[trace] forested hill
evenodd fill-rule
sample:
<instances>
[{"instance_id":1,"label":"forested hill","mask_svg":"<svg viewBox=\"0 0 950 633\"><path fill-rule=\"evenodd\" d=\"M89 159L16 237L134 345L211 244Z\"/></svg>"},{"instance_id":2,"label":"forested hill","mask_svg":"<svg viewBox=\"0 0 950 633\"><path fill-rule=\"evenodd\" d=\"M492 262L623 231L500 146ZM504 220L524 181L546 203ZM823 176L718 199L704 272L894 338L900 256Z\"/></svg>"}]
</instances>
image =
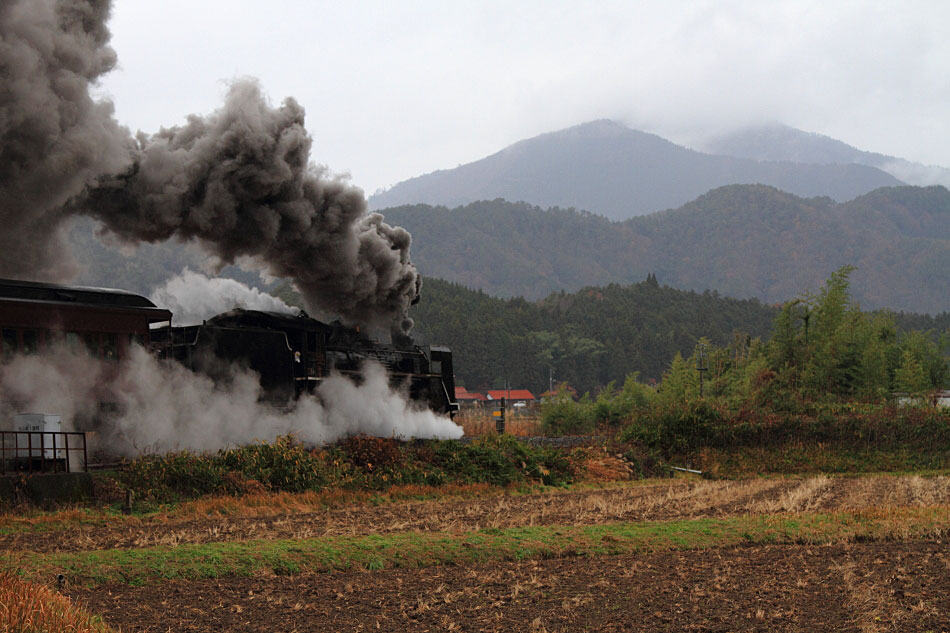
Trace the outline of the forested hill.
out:
<instances>
[{"instance_id":1,"label":"forested hill","mask_svg":"<svg viewBox=\"0 0 950 633\"><path fill-rule=\"evenodd\" d=\"M545 206L573 206L619 220L681 205L713 188L731 184L761 183L804 196L827 196L840 201L848 200L879 187L903 184L897 178L875 167L855 164L839 165L802 164L785 161L765 161L703 153L675 144L656 135L634 130L614 121L600 120L526 139L478 161L447 170L441 170L405 181L370 198L373 209L419 203L452 206L467 204L477 200L501 198Z\"/></svg>"},{"instance_id":2,"label":"forested hill","mask_svg":"<svg viewBox=\"0 0 950 633\"><path fill-rule=\"evenodd\" d=\"M653 278L636 284L586 288L574 293L558 292L536 303L522 299L500 299L447 281L425 278L421 302L410 311L417 324L412 334L421 342L445 344L453 348L455 372L459 383L472 390L503 387L506 376L514 387L525 387L539 393L547 389L550 369L556 381L566 381L582 393L638 370L643 379L659 379L677 351L690 354L699 338L704 336L719 344L728 344L739 331L758 338L767 334L776 310L753 300L742 301L718 296L716 292L694 293L663 287Z\"/></svg>"},{"instance_id":3,"label":"forested hill","mask_svg":"<svg viewBox=\"0 0 950 633\"><path fill-rule=\"evenodd\" d=\"M802 198L762 185L734 185L713 190L683 207L617 223L590 214L560 209L544 210L534 206L500 200L479 202L455 209L417 205L383 210L388 222L404 226L413 234L412 259L423 274L455 281L501 296L525 296L533 300L562 289L571 291L587 285L636 282L654 271L660 282L679 289L715 289L725 295L758 299L776 304L818 287L832 272L847 264L858 267L852 276L852 295L866 309L884 308L937 314L950 308L950 191L940 186L882 188L841 205L827 198Z\"/></svg>"}]
</instances>

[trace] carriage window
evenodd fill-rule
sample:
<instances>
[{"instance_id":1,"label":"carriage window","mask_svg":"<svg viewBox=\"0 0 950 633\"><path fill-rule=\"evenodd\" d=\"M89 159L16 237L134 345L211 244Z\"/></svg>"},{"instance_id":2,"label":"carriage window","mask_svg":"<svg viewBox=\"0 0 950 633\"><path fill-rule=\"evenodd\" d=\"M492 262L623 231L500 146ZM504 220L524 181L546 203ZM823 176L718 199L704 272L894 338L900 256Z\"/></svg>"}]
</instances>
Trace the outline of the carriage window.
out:
<instances>
[{"instance_id":1,"label":"carriage window","mask_svg":"<svg viewBox=\"0 0 950 633\"><path fill-rule=\"evenodd\" d=\"M70 352L74 353L78 353L80 350L81 340L80 335L76 332L66 332L64 338L66 347Z\"/></svg>"},{"instance_id":2,"label":"carriage window","mask_svg":"<svg viewBox=\"0 0 950 633\"><path fill-rule=\"evenodd\" d=\"M12 329L2 329L2 351L4 356L12 355L16 353L18 348L17 335L17 331Z\"/></svg>"},{"instance_id":3,"label":"carriage window","mask_svg":"<svg viewBox=\"0 0 950 633\"><path fill-rule=\"evenodd\" d=\"M432 360L430 366L430 373L435 374L442 374L442 364L441 360Z\"/></svg>"},{"instance_id":4,"label":"carriage window","mask_svg":"<svg viewBox=\"0 0 950 633\"><path fill-rule=\"evenodd\" d=\"M23 353L28 355L37 353L39 344L38 330L22 330L23 342Z\"/></svg>"},{"instance_id":5,"label":"carriage window","mask_svg":"<svg viewBox=\"0 0 950 633\"><path fill-rule=\"evenodd\" d=\"M48 350L61 348L63 344L64 336L63 332L55 330L53 331L48 330L44 331L45 339L45 349Z\"/></svg>"},{"instance_id":6,"label":"carriage window","mask_svg":"<svg viewBox=\"0 0 950 633\"><path fill-rule=\"evenodd\" d=\"M104 358L108 360L116 360L118 357L118 334L107 334L102 335L102 346Z\"/></svg>"},{"instance_id":7,"label":"carriage window","mask_svg":"<svg viewBox=\"0 0 950 633\"><path fill-rule=\"evenodd\" d=\"M97 358L99 357L99 335L94 333L88 333L84 335L84 339L87 350L90 356Z\"/></svg>"}]
</instances>

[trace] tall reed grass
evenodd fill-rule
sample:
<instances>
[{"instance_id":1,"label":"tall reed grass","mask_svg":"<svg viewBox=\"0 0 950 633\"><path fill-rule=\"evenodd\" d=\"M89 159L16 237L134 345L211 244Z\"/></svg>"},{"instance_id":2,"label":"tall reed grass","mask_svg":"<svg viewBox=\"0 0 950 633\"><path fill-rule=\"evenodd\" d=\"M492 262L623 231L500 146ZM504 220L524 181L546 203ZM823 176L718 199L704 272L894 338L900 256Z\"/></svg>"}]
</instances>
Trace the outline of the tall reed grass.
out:
<instances>
[{"instance_id":1,"label":"tall reed grass","mask_svg":"<svg viewBox=\"0 0 950 633\"><path fill-rule=\"evenodd\" d=\"M97 618L76 605L67 597L60 594L45 585L24 581L12 573L0 573L0 630L9 633L111 633L111 629Z\"/></svg>"}]
</instances>

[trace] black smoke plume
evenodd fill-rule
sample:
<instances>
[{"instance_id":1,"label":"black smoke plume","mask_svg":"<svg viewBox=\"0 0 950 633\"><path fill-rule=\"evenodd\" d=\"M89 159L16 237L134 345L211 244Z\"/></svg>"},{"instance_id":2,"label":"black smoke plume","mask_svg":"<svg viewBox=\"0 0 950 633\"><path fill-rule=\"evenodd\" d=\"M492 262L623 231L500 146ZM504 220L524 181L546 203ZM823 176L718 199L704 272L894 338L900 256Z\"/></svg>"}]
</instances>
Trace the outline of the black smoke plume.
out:
<instances>
[{"instance_id":1,"label":"black smoke plume","mask_svg":"<svg viewBox=\"0 0 950 633\"><path fill-rule=\"evenodd\" d=\"M107 45L110 35L105 26L109 13L108 2L55 2L48 0L4 1L0 3L0 222L0 277L28 277L56 280L71 277L77 270L62 241L63 205L99 175L120 170L130 164L128 132L115 123L111 104L92 100L88 88L117 63L115 53Z\"/></svg>"},{"instance_id":2,"label":"black smoke plume","mask_svg":"<svg viewBox=\"0 0 950 633\"><path fill-rule=\"evenodd\" d=\"M0 276L62 278L70 273L70 258L61 245L60 228L70 215L86 214L99 220L107 232L128 243L164 241L170 238L196 240L224 265L240 257L252 258L270 275L292 278L310 306L337 313L349 322L408 332L413 322L406 316L409 305L418 297L421 279L409 260L410 234L401 228L388 226L379 214L368 214L363 192L310 163L311 138L304 129L304 110L293 98L271 107L253 79L234 82L222 108L208 116L189 115L187 124L133 137L114 121L111 105L91 99L88 88L116 63L106 26L111 4L106 0L14 0L0 8L0 71L6 79L0 93L0 214L5 229L0 241Z\"/></svg>"}]
</instances>

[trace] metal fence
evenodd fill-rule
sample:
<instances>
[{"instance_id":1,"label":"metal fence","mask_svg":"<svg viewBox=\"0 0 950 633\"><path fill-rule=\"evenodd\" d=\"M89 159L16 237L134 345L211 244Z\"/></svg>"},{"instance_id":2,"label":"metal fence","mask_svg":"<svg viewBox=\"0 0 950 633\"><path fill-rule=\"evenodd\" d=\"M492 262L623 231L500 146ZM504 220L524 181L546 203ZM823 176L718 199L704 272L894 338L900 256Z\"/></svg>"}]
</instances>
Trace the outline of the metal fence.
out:
<instances>
[{"instance_id":1,"label":"metal fence","mask_svg":"<svg viewBox=\"0 0 950 633\"><path fill-rule=\"evenodd\" d=\"M82 453L82 471L88 470L86 436L85 432L17 431L0 431L0 474L5 475L26 472L31 473L54 472L71 472L78 452Z\"/></svg>"}]
</instances>

